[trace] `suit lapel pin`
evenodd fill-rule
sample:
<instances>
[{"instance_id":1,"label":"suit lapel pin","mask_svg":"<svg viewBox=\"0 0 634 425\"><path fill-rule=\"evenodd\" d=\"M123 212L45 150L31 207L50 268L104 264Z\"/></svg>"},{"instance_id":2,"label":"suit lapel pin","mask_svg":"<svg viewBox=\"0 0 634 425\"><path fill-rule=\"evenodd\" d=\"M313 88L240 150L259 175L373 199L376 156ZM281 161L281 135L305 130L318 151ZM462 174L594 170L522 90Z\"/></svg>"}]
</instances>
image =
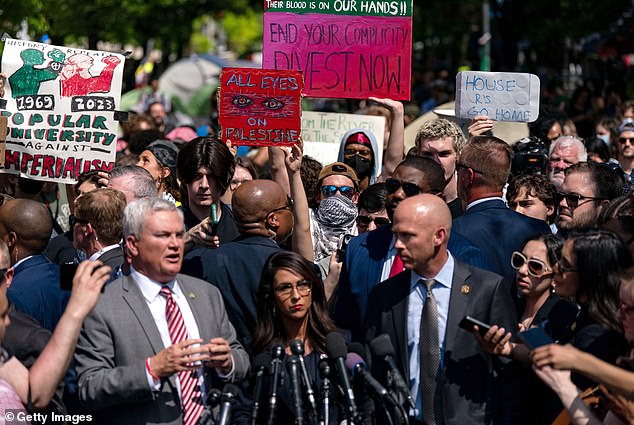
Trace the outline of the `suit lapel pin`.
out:
<instances>
[{"instance_id":1,"label":"suit lapel pin","mask_svg":"<svg viewBox=\"0 0 634 425\"><path fill-rule=\"evenodd\" d=\"M194 299L196 298L196 294L195 293L190 291L188 294L188 296L190 299Z\"/></svg>"},{"instance_id":2,"label":"suit lapel pin","mask_svg":"<svg viewBox=\"0 0 634 425\"><path fill-rule=\"evenodd\" d=\"M465 283L463 283L463 285L461 287L461 293L464 295L468 295L470 293L470 289L471 289L469 285Z\"/></svg>"}]
</instances>

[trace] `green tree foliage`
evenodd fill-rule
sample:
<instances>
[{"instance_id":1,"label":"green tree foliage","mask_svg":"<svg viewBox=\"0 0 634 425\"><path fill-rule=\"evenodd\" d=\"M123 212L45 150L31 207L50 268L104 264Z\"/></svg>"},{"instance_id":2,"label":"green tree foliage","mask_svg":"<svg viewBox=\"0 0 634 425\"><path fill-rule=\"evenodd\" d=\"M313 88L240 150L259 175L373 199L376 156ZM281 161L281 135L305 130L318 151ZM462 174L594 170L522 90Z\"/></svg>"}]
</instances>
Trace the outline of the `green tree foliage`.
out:
<instances>
[{"instance_id":1,"label":"green tree foliage","mask_svg":"<svg viewBox=\"0 0 634 425\"><path fill-rule=\"evenodd\" d=\"M239 14L230 12L223 15L223 25L228 38L229 48L241 55L261 48L262 44L263 28L262 29L263 17L262 12L257 12L252 9L248 9Z\"/></svg>"}]
</instances>

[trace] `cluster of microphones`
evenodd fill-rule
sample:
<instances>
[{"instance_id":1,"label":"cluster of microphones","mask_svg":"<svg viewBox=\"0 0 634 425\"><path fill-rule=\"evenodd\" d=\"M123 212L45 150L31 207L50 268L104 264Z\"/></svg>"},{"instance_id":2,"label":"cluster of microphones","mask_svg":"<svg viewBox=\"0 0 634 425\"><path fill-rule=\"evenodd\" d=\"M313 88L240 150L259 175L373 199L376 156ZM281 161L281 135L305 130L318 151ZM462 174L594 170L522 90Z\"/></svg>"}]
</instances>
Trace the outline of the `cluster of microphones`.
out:
<instances>
[{"instance_id":1,"label":"cluster of microphones","mask_svg":"<svg viewBox=\"0 0 634 425\"><path fill-rule=\"evenodd\" d=\"M302 340L293 340L290 345L292 355L287 356L282 345L274 345L270 353L262 353L255 357L253 364L254 382L250 425L275 425L282 380L287 379L291 390L293 423L297 425L331 425L331 412L334 406L338 406L340 416L351 424L359 425L365 423L359 404L358 392L363 390L364 400L370 398L374 403L375 422L391 425L408 425L408 409L416 407L406 382L396 366L394 359L394 348L388 335L383 333L369 343L375 361L383 361L387 371L387 387L383 386L369 371L366 364L364 346L358 343L352 343L348 347L341 333L333 332L326 337L326 349L328 356L319 362L319 372L322 387L317 388L310 376L304 362L304 346ZM232 407L238 390L233 384L227 384L222 391L214 390L208 398L208 406L221 405L215 423L219 425L228 425L231 421Z\"/></svg>"}]
</instances>

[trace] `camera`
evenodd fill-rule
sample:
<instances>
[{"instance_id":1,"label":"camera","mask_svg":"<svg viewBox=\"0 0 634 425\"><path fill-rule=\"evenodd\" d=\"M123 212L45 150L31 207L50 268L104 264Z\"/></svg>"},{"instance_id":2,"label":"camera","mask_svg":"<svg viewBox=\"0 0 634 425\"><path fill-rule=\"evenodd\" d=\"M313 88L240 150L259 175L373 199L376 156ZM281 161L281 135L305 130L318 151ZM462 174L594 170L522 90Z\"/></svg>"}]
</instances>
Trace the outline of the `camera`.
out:
<instances>
[{"instance_id":1,"label":"camera","mask_svg":"<svg viewBox=\"0 0 634 425\"><path fill-rule=\"evenodd\" d=\"M520 174L545 174L548 162L548 154L545 143L536 137L532 136L531 137L523 138L517 141L513 146L513 157L511 171L512 175L516 176Z\"/></svg>"}]
</instances>

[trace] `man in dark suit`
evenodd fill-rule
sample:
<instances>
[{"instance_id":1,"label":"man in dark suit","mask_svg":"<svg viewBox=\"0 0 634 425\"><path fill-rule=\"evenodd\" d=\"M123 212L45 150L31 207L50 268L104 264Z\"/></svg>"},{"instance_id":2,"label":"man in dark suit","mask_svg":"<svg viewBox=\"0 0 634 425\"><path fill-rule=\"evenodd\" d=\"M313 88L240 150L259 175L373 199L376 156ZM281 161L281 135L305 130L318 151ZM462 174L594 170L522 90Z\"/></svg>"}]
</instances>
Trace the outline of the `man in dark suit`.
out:
<instances>
[{"instance_id":1,"label":"man in dark suit","mask_svg":"<svg viewBox=\"0 0 634 425\"><path fill-rule=\"evenodd\" d=\"M510 146L501 139L491 136L475 136L463 148L457 164L459 194L465 208L465 214L453 221L453 231L459 233L484 251L495 272L505 277L510 287L514 281L515 273L510 260L512 253L520 250L527 239L538 234L549 233L550 229L546 222L520 214L508 208L502 198L502 192L510 172L512 152Z\"/></svg>"},{"instance_id":2,"label":"man in dark suit","mask_svg":"<svg viewBox=\"0 0 634 425\"><path fill-rule=\"evenodd\" d=\"M74 246L84 251L89 260L98 260L111 267L114 273L118 274L124 261L123 250L120 243L123 235L123 214L126 203L125 195L121 191L105 188L88 192L81 195L75 200L75 212L70 220L72 226Z\"/></svg>"},{"instance_id":3,"label":"man in dark suit","mask_svg":"<svg viewBox=\"0 0 634 425\"><path fill-rule=\"evenodd\" d=\"M437 196L424 194L403 200L394 213L393 231L396 237L395 246L405 266L405 271L374 287L370 293L366 323L366 343L381 333L389 334L396 351L395 356L396 364L408 383L417 408L410 410L411 423L456 425L497 423L504 413L495 385L499 383L494 376L494 366L500 366L496 372L502 377L506 375L501 363L483 350L471 333L459 328L459 323L466 314L486 323L504 323L504 328L516 329L515 313L510 295L501 276L465 264L455 259L447 249L451 228L451 214L445 203ZM504 403L511 404L514 400L511 385L505 388ZM372 359L377 376L382 376L379 359Z\"/></svg>"},{"instance_id":4,"label":"man in dark suit","mask_svg":"<svg viewBox=\"0 0 634 425\"><path fill-rule=\"evenodd\" d=\"M11 264L14 271L14 278L7 292L8 299L17 309L33 317L46 329L53 331L67 304L69 296L68 292L61 290L59 286L59 266L49 261L43 254L51 235L52 229L52 218L45 206L35 201L24 199L9 200L0 207L0 236L9 248Z\"/></svg>"},{"instance_id":5,"label":"man in dark suit","mask_svg":"<svg viewBox=\"0 0 634 425\"><path fill-rule=\"evenodd\" d=\"M124 218L124 237L132 262L129 273L109 284L94 310L85 320L76 351L80 400L86 409L95 411L93 417L106 423L129 424L149 423L162 424L195 424L201 416L205 402L203 398L218 381L242 381L249 368L248 356L236 339L234 329L228 319L220 293L216 288L198 279L178 274L182 264L184 226L182 213L170 202L156 198L134 201L126 207Z\"/></svg>"},{"instance_id":6,"label":"man in dark suit","mask_svg":"<svg viewBox=\"0 0 634 425\"><path fill-rule=\"evenodd\" d=\"M233 216L240 234L236 240L223 244L218 249L198 248L188 253L183 264L182 272L208 281L219 289L223 297L229 318L236 330L238 338L245 348L249 349L254 328L257 320L256 307L256 298L263 267L269 256L280 249L278 245L290 235L293 229L292 208L283 188L275 182L268 180L253 180L244 183L234 192L232 200Z\"/></svg>"},{"instance_id":7,"label":"man in dark suit","mask_svg":"<svg viewBox=\"0 0 634 425\"><path fill-rule=\"evenodd\" d=\"M355 339L360 338L366 310L368 296L373 286L402 271L402 263L398 263L391 225L386 225L352 239L349 243L338 286L338 292L335 310L335 318L338 326L351 330ZM398 204L410 196L420 193L442 194L445 186L445 179L442 167L431 158L415 157L408 157L398 165L388 183L387 208L388 216L392 217ZM454 233L449 242L449 248L453 255L464 262L481 268L490 269L484 253L474 245L458 234Z\"/></svg>"}]
</instances>

